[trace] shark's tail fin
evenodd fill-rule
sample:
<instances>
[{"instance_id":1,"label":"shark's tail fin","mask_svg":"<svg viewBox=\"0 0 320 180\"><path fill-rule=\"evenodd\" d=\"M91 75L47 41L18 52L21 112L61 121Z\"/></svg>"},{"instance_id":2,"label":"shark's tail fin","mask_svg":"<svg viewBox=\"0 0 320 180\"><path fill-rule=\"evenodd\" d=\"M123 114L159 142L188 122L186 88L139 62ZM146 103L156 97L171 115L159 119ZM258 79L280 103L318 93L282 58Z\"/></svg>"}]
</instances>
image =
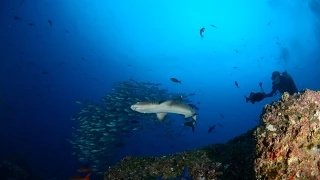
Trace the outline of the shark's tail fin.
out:
<instances>
[{"instance_id":1,"label":"shark's tail fin","mask_svg":"<svg viewBox=\"0 0 320 180\"><path fill-rule=\"evenodd\" d=\"M196 121L193 120L191 121L186 122L182 125L191 127L193 132L194 132L195 126L194 126L196 122Z\"/></svg>"},{"instance_id":2,"label":"shark's tail fin","mask_svg":"<svg viewBox=\"0 0 320 180\"><path fill-rule=\"evenodd\" d=\"M197 119L197 114L195 114L197 113L193 114L192 118L195 122Z\"/></svg>"},{"instance_id":3,"label":"shark's tail fin","mask_svg":"<svg viewBox=\"0 0 320 180\"><path fill-rule=\"evenodd\" d=\"M192 129L193 133L194 133L195 126L196 124L196 120L193 120L192 123L192 127L191 125ZM195 117L196 117L196 115L194 115ZM196 118L195 118L195 119L196 119Z\"/></svg>"}]
</instances>

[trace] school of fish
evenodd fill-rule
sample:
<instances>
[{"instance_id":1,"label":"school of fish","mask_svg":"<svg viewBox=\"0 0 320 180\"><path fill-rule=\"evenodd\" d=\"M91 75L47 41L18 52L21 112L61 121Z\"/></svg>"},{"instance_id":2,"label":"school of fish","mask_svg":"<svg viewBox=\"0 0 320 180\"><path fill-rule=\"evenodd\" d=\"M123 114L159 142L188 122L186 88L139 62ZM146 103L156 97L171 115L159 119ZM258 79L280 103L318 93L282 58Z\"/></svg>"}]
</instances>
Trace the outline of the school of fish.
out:
<instances>
[{"instance_id":1,"label":"school of fish","mask_svg":"<svg viewBox=\"0 0 320 180\"><path fill-rule=\"evenodd\" d=\"M77 101L77 103L85 106L70 119L77 121L76 127L73 127L74 131L71 139L67 139L72 145L74 149L73 155L77 157L78 161L91 167L93 173L102 175L105 170L112 164L113 160L120 148L121 148L125 145L127 140L136 133L141 130L146 131L150 131L151 134L160 129L165 133L176 134L179 129L171 126L174 120L166 118L165 122L160 122L155 114L149 113L151 114L140 113L132 110L131 105L142 102L173 99L182 96L187 98L182 99L184 103L191 103L186 94L179 94L169 93L168 90L158 88L162 84L158 84L147 82L140 82L130 79L126 81L114 83L112 87L113 93L108 94L102 98L102 102L98 103L94 103L86 101Z\"/></svg>"}]
</instances>

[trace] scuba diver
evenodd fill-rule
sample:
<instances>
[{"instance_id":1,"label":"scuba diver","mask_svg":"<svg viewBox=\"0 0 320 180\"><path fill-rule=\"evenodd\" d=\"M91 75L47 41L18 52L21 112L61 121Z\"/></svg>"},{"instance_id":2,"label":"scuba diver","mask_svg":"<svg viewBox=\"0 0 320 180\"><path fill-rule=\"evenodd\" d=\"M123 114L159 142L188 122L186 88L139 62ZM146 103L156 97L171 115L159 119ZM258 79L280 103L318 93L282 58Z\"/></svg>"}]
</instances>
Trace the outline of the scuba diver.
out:
<instances>
[{"instance_id":1,"label":"scuba diver","mask_svg":"<svg viewBox=\"0 0 320 180\"><path fill-rule=\"evenodd\" d=\"M277 90L278 91L282 94L285 92L287 92L291 95L298 92L298 90L291 76L286 71L282 73L277 72L279 71L274 71L271 78L273 82L272 83L272 90L270 93L266 94L264 92L260 92L256 93L251 92L249 97L246 97L245 95L246 101L246 102L250 102L249 101L253 104L256 102L259 102L268 97L272 97L277 94Z\"/></svg>"}]
</instances>

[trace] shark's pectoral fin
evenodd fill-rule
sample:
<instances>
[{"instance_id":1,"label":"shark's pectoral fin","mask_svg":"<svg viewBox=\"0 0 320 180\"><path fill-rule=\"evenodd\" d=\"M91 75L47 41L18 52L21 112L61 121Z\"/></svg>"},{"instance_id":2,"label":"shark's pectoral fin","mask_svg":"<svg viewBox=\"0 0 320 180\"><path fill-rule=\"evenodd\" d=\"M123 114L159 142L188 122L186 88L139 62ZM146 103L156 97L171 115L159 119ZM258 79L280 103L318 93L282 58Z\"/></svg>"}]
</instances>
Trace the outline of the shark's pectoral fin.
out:
<instances>
[{"instance_id":1,"label":"shark's pectoral fin","mask_svg":"<svg viewBox=\"0 0 320 180\"><path fill-rule=\"evenodd\" d=\"M167 113L156 113L157 117L159 121L163 121Z\"/></svg>"}]
</instances>

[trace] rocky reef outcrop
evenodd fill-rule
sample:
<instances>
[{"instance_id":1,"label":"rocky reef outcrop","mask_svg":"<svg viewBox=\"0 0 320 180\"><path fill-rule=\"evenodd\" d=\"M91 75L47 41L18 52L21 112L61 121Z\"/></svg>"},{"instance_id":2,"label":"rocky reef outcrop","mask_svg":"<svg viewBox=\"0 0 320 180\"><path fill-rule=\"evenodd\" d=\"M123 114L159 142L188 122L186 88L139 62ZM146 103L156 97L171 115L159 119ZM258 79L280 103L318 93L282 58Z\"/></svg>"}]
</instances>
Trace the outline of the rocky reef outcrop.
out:
<instances>
[{"instance_id":1,"label":"rocky reef outcrop","mask_svg":"<svg viewBox=\"0 0 320 180\"><path fill-rule=\"evenodd\" d=\"M221 179L232 180L245 180L258 179L265 180L270 179L274 180L279 179L294 180L292 179L315 180L320 179L320 92L308 90L304 91L291 96L285 92L280 100L265 106L261 115L260 124L255 128L242 135L235 138L224 144L214 144L200 149L187 151L171 155L160 157L125 157L117 164L107 170L104 176L104 180L154 180L163 175L162 179L166 179L179 177L185 166L189 166L189 176L194 180L217 180Z\"/></svg>"},{"instance_id":2,"label":"rocky reef outcrop","mask_svg":"<svg viewBox=\"0 0 320 180\"><path fill-rule=\"evenodd\" d=\"M256 156L254 165L257 179L285 179L289 180L294 179L309 179L315 180L320 179L320 96L320 92L306 90L303 92L290 96L286 93L283 94L280 100L264 107L264 111L261 118L262 124L255 130L256 144Z\"/></svg>"}]
</instances>

